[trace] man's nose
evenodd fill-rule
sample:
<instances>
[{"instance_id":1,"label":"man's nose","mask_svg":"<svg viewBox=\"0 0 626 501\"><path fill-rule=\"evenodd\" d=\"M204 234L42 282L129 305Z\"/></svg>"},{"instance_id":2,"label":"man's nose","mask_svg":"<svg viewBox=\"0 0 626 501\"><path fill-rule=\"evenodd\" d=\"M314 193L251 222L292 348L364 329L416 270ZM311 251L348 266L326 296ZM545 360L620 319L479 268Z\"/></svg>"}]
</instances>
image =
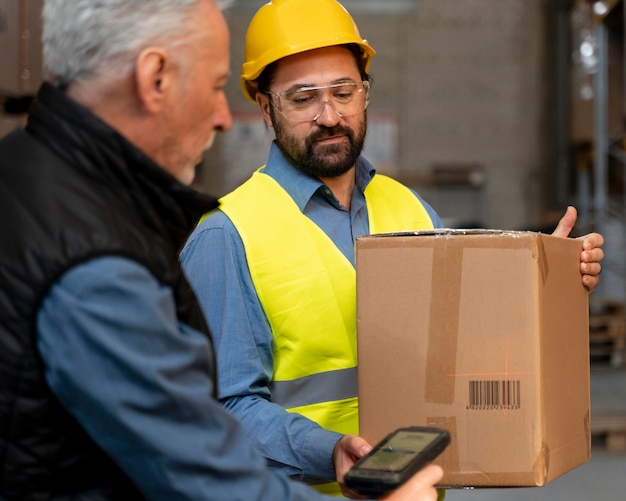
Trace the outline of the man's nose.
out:
<instances>
[{"instance_id":1,"label":"man's nose","mask_svg":"<svg viewBox=\"0 0 626 501\"><path fill-rule=\"evenodd\" d=\"M321 123L324 125L334 125L338 123L340 118L343 118L343 115L337 110L335 106L331 100L327 98L322 101L320 110L314 118L313 121L317 123Z\"/></svg>"}]
</instances>

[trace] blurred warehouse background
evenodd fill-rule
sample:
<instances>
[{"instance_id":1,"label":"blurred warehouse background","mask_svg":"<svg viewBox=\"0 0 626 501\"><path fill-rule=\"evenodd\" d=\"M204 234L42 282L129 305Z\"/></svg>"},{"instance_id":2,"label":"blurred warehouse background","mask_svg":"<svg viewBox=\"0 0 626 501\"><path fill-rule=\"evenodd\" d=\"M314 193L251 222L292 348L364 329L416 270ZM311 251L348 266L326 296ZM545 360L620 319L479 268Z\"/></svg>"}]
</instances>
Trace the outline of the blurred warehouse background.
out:
<instances>
[{"instance_id":1,"label":"blurred warehouse background","mask_svg":"<svg viewBox=\"0 0 626 501\"><path fill-rule=\"evenodd\" d=\"M366 152L378 168L417 189L439 212L447 226L551 230L569 203L579 208L578 234L598 229L608 237L606 271L599 295L618 300L626 299L626 268L621 250L626 226L624 179L624 9L622 0L405 0L344 0L344 4L353 14L362 34L378 52L371 69L374 79ZM232 76L227 91L235 121L233 131L220 137L198 172L197 186L218 195L225 194L265 162L270 137L255 106L245 101L238 85L246 26L263 0L237 0L227 15L232 31ZM0 89L6 112L0 118L0 135L24 120L21 112L42 79L39 12L43 0L0 0Z\"/></svg>"}]
</instances>

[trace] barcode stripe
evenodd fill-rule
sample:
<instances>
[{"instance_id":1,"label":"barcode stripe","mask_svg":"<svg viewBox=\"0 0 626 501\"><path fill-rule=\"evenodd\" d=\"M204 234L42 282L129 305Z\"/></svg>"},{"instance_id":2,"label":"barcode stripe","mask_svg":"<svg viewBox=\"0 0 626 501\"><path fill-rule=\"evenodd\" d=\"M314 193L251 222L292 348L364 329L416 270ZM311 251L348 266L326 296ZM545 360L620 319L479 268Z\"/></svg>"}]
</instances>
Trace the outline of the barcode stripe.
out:
<instances>
[{"instance_id":1,"label":"barcode stripe","mask_svg":"<svg viewBox=\"0 0 626 501\"><path fill-rule=\"evenodd\" d=\"M484 380L482 381L469 381L469 400L468 409L477 410L515 410L521 408L521 382L518 380Z\"/></svg>"}]
</instances>

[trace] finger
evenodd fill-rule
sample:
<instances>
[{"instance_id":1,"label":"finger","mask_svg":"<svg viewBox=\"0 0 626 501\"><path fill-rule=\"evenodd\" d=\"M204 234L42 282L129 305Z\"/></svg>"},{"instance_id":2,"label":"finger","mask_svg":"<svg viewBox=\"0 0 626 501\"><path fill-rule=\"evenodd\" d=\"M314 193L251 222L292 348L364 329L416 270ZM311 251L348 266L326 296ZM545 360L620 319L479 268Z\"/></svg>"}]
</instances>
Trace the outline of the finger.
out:
<instances>
[{"instance_id":1,"label":"finger","mask_svg":"<svg viewBox=\"0 0 626 501\"><path fill-rule=\"evenodd\" d=\"M585 250L581 253L580 258L581 263L585 263L590 265L597 264L600 268L600 263L604 258L604 251L600 248L595 248L590 250Z\"/></svg>"},{"instance_id":2,"label":"finger","mask_svg":"<svg viewBox=\"0 0 626 501\"><path fill-rule=\"evenodd\" d=\"M602 267L597 263L580 263L580 272L583 277L589 277L598 280L599 276L602 271Z\"/></svg>"},{"instance_id":3,"label":"finger","mask_svg":"<svg viewBox=\"0 0 626 501\"><path fill-rule=\"evenodd\" d=\"M595 289L596 289L599 284L599 279L597 276L585 275L582 278L582 282L586 289L590 292L591 292Z\"/></svg>"},{"instance_id":4,"label":"finger","mask_svg":"<svg viewBox=\"0 0 626 501\"><path fill-rule=\"evenodd\" d=\"M343 497L350 499L371 499L371 496L362 495L356 491L349 488L342 484L340 486L342 493Z\"/></svg>"},{"instance_id":5,"label":"finger","mask_svg":"<svg viewBox=\"0 0 626 501\"><path fill-rule=\"evenodd\" d=\"M437 492L434 486L443 478L443 470L439 465L430 464L421 470L407 481L405 484L395 491L399 499L411 499L419 494L426 493L428 492L430 496L432 496L433 501L437 499Z\"/></svg>"},{"instance_id":6,"label":"finger","mask_svg":"<svg viewBox=\"0 0 626 501\"><path fill-rule=\"evenodd\" d=\"M573 206L569 206L566 211L564 215L560 220L552 234L553 236L562 237L564 238L569 236L576 223L577 217L577 211Z\"/></svg>"},{"instance_id":7,"label":"finger","mask_svg":"<svg viewBox=\"0 0 626 501\"><path fill-rule=\"evenodd\" d=\"M360 458L372 449L372 446L362 437L351 434L347 434L339 441L338 446L341 452L348 455L356 458Z\"/></svg>"},{"instance_id":8,"label":"finger","mask_svg":"<svg viewBox=\"0 0 626 501\"><path fill-rule=\"evenodd\" d=\"M583 275L589 275L596 276L602 273L602 266L599 262L595 260L591 261L587 261L581 258L580 263L580 273Z\"/></svg>"},{"instance_id":9,"label":"finger","mask_svg":"<svg viewBox=\"0 0 626 501\"><path fill-rule=\"evenodd\" d=\"M604 244L604 238L601 234L597 233L592 233L578 238L583 240L583 250L590 250L594 249L599 248Z\"/></svg>"},{"instance_id":10,"label":"finger","mask_svg":"<svg viewBox=\"0 0 626 501\"><path fill-rule=\"evenodd\" d=\"M430 464L420 471L426 476L422 480L424 484L429 484L435 485L443 478L444 472L441 466L434 464Z\"/></svg>"}]
</instances>

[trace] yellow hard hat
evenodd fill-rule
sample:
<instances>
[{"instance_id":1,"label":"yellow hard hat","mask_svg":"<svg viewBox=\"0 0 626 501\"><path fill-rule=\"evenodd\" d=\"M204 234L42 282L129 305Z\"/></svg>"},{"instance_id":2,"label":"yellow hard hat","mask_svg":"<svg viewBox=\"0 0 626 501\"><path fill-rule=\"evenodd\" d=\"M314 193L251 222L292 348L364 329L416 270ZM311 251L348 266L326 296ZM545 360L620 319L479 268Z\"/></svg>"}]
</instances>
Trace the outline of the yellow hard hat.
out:
<instances>
[{"instance_id":1,"label":"yellow hard hat","mask_svg":"<svg viewBox=\"0 0 626 501\"><path fill-rule=\"evenodd\" d=\"M242 66L241 85L246 98L254 103L257 90L254 82L269 64L291 55L318 48L347 44L357 44L362 50L365 70L368 71L371 59L377 52L361 37L357 27L347 10L337 0L272 0L257 11L249 25L245 42L245 61Z\"/></svg>"}]
</instances>

